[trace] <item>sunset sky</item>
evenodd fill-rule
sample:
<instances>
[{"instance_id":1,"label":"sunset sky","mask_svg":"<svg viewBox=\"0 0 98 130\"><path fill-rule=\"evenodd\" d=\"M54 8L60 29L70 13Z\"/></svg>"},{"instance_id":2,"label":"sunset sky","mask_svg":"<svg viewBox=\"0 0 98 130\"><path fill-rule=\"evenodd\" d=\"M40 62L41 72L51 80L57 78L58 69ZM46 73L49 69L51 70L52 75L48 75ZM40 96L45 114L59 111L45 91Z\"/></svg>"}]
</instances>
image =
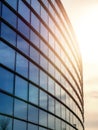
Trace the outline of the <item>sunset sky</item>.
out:
<instances>
[{"instance_id":1,"label":"sunset sky","mask_svg":"<svg viewBox=\"0 0 98 130\"><path fill-rule=\"evenodd\" d=\"M84 76L84 92L85 98L84 96L85 103L85 107L84 105L85 111L85 130L98 130L98 0L62 0L63 3L66 9L66 11L69 17L74 29L78 39L80 48L81 50L83 62L83 66L84 72L83 70Z\"/></svg>"}]
</instances>

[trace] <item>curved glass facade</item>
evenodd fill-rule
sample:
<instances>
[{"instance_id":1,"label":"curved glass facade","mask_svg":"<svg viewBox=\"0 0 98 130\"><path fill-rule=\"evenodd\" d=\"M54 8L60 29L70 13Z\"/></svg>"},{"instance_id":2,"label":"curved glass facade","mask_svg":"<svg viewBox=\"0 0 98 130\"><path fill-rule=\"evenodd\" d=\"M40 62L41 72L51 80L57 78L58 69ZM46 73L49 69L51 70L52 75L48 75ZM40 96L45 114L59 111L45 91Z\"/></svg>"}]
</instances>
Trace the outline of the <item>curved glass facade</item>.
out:
<instances>
[{"instance_id":1,"label":"curved glass facade","mask_svg":"<svg viewBox=\"0 0 98 130\"><path fill-rule=\"evenodd\" d=\"M84 122L83 93L82 64L81 57L77 43L69 20L63 7L62 3L58 0L1 0L0 3L0 130L5 130L3 129L12 130L84 130Z\"/></svg>"}]
</instances>

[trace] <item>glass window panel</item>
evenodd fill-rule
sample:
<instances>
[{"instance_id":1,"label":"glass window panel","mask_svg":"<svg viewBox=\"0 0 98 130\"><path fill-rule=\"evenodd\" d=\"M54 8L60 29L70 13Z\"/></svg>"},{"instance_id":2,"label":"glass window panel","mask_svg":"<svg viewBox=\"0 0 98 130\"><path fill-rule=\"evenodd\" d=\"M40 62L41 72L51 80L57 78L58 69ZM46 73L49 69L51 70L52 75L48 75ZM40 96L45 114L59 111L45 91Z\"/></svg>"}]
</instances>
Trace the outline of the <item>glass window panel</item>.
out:
<instances>
[{"instance_id":1,"label":"glass window panel","mask_svg":"<svg viewBox=\"0 0 98 130\"><path fill-rule=\"evenodd\" d=\"M16 27L16 18L17 18L15 14L9 9L4 5L3 4L2 10L3 8L2 13L2 17L13 26ZM11 19L10 17L11 15Z\"/></svg>"},{"instance_id":2,"label":"glass window panel","mask_svg":"<svg viewBox=\"0 0 98 130\"><path fill-rule=\"evenodd\" d=\"M12 73L0 67L0 89L2 89L8 92L13 93L13 89L14 75Z\"/></svg>"},{"instance_id":3,"label":"glass window panel","mask_svg":"<svg viewBox=\"0 0 98 130\"><path fill-rule=\"evenodd\" d=\"M28 130L38 130L38 126L32 124L28 124Z\"/></svg>"},{"instance_id":4,"label":"glass window panel","mask_svg":"<svg viewBox=\"0 0 98 130\"><path fill-rule=\"evenodd\" d=\"M56 82L55 87L55 93L57 98L60 99L60 96L61 92L59 91L61 91L60 87Z\"/></svg>"},{"instance_id":5,"label":"glass window panel","mask_svg":"<svg viewBox=\"0 0 98 130\"><path fill-rule=\"evenodd\" d=\"M39 130L48 130L42 127L39 127Z\"/></svg>"},{"instance_id":6,"label":"glass window panel","mask_svg":"<svg viewBox=\"0 0 98 130\"><path fill-rule=\"evenodd\" d=\"M64 90L62 88L61 91L61 100L65 105L66 103L66 94Z\"/></svg>"},{"instance_id":7,"label":"glass window panel","mask_svg":"<svg viewBox=\"0 0 98 130\"><path fill-rule=\"evenodd\" d=\"M54 33L54 26L55 28L53 20L49 17L49 27Z\"/></svg>"},{"instance_id":8,"label":"glass window panel","mask_svg":"<svg viewBox=\"0 0 98 130\"><path fill-rule=\"evenodd\" d=\"M23 35L29 39L29 27L23 22L19 19L18 20L18 29Z\"/></svg>"},{"instance_id":9,"label":"glass window panel","mask_svg":"<svg viewBox=\"0 0 98 130\"><path fill-rule=\"evenodd\" d=\"M66 111L65 106L61 105L61 115L64 120L65 120L65 113Z\"/></svg>"},{"instance_id":10,"label":"glass window panel","mask_svg":"<svg viewBox=\"0 0 98 130\"><path fill-rule=\"evenodd\" d=\"M2 23L1 24L1 37L2 37L11 44L15 46L16 44L16 33L6 25Z\"/></svg>"},{"instance_id":11,"label":"glass window panel","mask_svg":"<svg viewBox=\"0 0 98 130\"><path fill-rule=\"evenodd\" d=\"M0 113L9 114L7 115L12 115L13 109L13 98L4 94L0 93Z\"/></svg>"},{"instance_id":12,"label":"glass window panel","mask_svg":"<svg viewBox=\"0 0 98 130\"><path fill-rule=\"evenodd\" d=\"M47 90L47 74L46 74L42 71L40 71L40 86L45 89Z\"/></svg>"},{"instance_id":13,"label":"glass window panel","mask_svg":"<svg viewBox=\"0 0 98 130\"><path fill-rule=\"evenodd\" d=\"M49 6L49 2L46 0L42 0L42 2L46 5L47 9Z\"/></svg>"},{"instance_id":14,"label":"glass window panel","mask_svg":"<svg viewBox=\"0 0 98 130\"><path fill-rule=\"evenodd\" d=\"M31 0L31 5L34 10L40 15L40 2L39 4L38 0Z\"/></svg>"},{"instance_id":15,"label":"glass window panel","mask_svg":"<svg viewBox=\"0 0 98 130\"><path fill-rule=\"evenodd\" d=\"M44 23L48 24L48 14L42 6L41 7L41 18L46 22Z\"/></svg>"},{"instance_id":16,"label":"glass window panel","mask_svg":"<svg viewBox=\"0 0 98 130\"><path fill-rule=\"evenodd\" d=\"M16 10L17 10L17 0L12 1L10 0L6 0L6 3L7 1L9 5Z\"/></svg>"},{"instance_id":17,"label":"glass window panel","mask_svg":"<svg viewBox=\"0 0 98 130\"><path fill-rule=\"evenodd\" d=\"M53 36L49 33L49 44L54 50L54 40Z\"/></svg>"},{"instance_id":18,"label":"glass window panel","mask_svg":"<svg viewBox=\"0 0 98 130\"><path fill-rule=\"evenodd\" d=\"M33 60L38 63L39 63L39 52L37 50L30 46L30 56L32 59Z\"/></svg>"},{"instance_id":19,"label":"glass window panel","mask_svg":"<svg viewBox=\"0 0 98 130\"><path fill-rule=\"evenodd\" d=\"M27 94L28 82L21 78L17 76L16 75L15 82L15 95L26 100L27 100Z\"/></svg>"},{"instance_id":20,"label":"glass window panel","mask_svg":"<svg viewBox=\"0 0 98 130\"><path fill-rule=\"evenodd\" d=\"M54 78L54 67L50 62L49 65L49 72Z\"/></svg>"},{"instance_id":21,"label":"glass window panel","mask_svg":"<svg viewBox=\"0 0 98 130\"><path fill-rule=\"evenodd\" d=\"M27 117L27 104L24 102L17 99L15 99L14 113L14 117L15 116L19 118L25 119L26 121Z\"/></svg>"},{"instance_id":22,"label":"glass window panel","mask_svg":"<svg viewBox=\"0 0 98 130\"><path fill-rule=\"evenodd\" d=\"M2 42L0 40L0 63L1 63L12 69L14 69L15 55L15 51Z\"/></svg>"},{"instance_id":23,"label":"glass window panel","mask_svg":"<svg viewBox=\"0 0 98 130\"><path fill-rule=\"evenodd\" d=\"M65 122L62 121L62 130L66 130L66 126Z\"/></svg>"},{"instance_id":24,"label":"glass window panel","mask_svg":"<svg viewBox=\"0 0 98 130\"><path fill-rule=\"evenodd\" d=\"M38 88L31 84L29 84L29 101L33 103L38 105L38 90L39 92Z\"/></svg>"},{"instance_id":25,"label":"glass window panel","mask_svg":"<svg viewBox=\"0 0 98 130\"><path fill-rule=\"evenodd\" d=\"M13 130L26 130L26 123L22 121L18 120L15 120L14 118L14 123Z\"/></svg>"},{"instance_id":26,"label":"glass window panel","mask_svg":"<svg viewBox=\"0 0 98 130\"><path fill-rule=\"evenodd\" d=\"M40 65L46 70L47 70L48 64L47 58L46 60L41 54L40 56Z\"/></svg>"},{"instance_id":27,"label":"glass window panel","mask_svg":"<svg viewBox=\"0 0 98 130\"><path fill-rule=\"evenodd\" d=\"M58 82L60 82L60 77L61 77L59 72L56 68L55 70L55 77Z\"/></svg>"},{"instance_id":28,"label":"glass window panel","mask_svg":"<svg viewBox=\"0 0 98 130\"><path fill-rule=\"evenodd\" d=\"M60 119L56 118L56 130L60 130L61 128L61 123Z\"/></svg>"},{"instance_id":29,"label":"glass window panel","mask_svg":"<svg viewBox=\"0 0 98 130\"><path fill-rule=\"evenodd\" d=\"M21 14L29 23L30 19L30 9L20 0L19 0L19 4L18 9L19 14ZM25 12L25 13L24 14L24 12Z\"/></svg>"},{"instance_id":30,"label":"glass window panel","mask_svg":"<svg viewBox=\"0 0 98 130\"><path fill-rule=\"evenodd\" d=\"M29 105L28 110L28 120L35 123L38 123L38 108L37 108L33 106Z\"/></svg>"},{"instance_id":31,"label":"glass window panel","mask_svg":"<svg viewBox=\"0 0 98 130\"><path fill-rule=\"evenodd\" d=\"M48 31L42 23L41 25L41 31L40 31L43 38L47 41L48 41Z\"/></svg>"},{"instance_id":32,"label":"glass window panel","mask_svg":"<svg viewBox=\"0 0 98 130\"><path fill-rule=\"evenodd\" d=\"M47 113L41 110L39 112L39 124L45 126L47 126Z\"/></svg>"},{"instance_id":33,"label":"glass window panel","mask_svg":"<svg viewBox=\"0 0 98 130\"><path fill-rule=\"evenodd\" d=\"M54 129L55 122L53 121L55 121L55 117L52 115L48 114L48 127L52 129Z\"/></svg>"},{"instance_id":34,"label":"glass window panel","mask_svg":"<svg viewBox=\"0 0 98 130\"><path fill-rule=\"evenodd\" d=\"M49 58L54 64L54 55L53 50L52 52L49 48Z\"/></svg>"},{"instance_id":35,"label":"glass window panel","mask_svg":"<svg viewBox=\"0 0 98 130\"><path fill-rule=\"evenodd\" d=\"M12 118L4 116L1 116L0 114L0 130L12 130Z\"/></svg>"},{"instance_id":36,"label":"glass window panel","mask_svg":"<svg viewBox=\"0 0 98 130\"><path fill-rule=\"evenodd\" d=\"M39 27L40 29L39 24L40 23L38 18L32 13L31 14L31 24L39 33Z\"/></svg>"},{"instance_id":37,"label":"glass window panel","mask_svg":"<svg viewBox=\"0 0 98 130\"><path fill-rule=\"evenodd\" d=\"M56 112L56 116L57 114L60 118L61 115L60 110L60 104L57 100L55 106Z\"/></svg>"},{"instance_id":38,"label":"glass window panel","mask_svg":"<svg viewBox=\"0 0 98 130\"><path fill-rule=\"evenodd\" d=\"M49 77L48 80L48 91L54 95L54 80L53 79Z\"/></svg>"},{"instance_id":39,"label":"glass window panel","mask_svg":"<svg viewBox=\"0 0 98 130\"><path fill-rule=\"evenodd\" d=\"M40 106L44 108L45 109L47 109L47 100L48 102L47 98L47 94L44 92L40 90Z\"/></svg>"},{"instance_id":40,"label":"glass window panel","mask_svg":"<svg viewBox=\"0 0 98 130\"><path fill-rule=\"evenodd\" d=\"M37 84L39 84L39 68L33 64L31 63L30 62L29 75L30 80Z\"/></svg>"},{"instance_id":41,"label":"glass window panel","mask_svg":"<svg viewBox=\"0 0 98 130\"><path fill-rule=\"evenodd\" d=\"M23 38L18 35L17 38L17 48L24 52L26 55L29 55L29 45Z\"/></svg>"},{"instance_id":42,"label":"glass window panel","mask_svg":"<svg viewBox=\"0 0 98 130\"><path fill-rule=\"evenodd\" d=\"M55 106L54 101L54 97L53 99L50 95L49 97L48 101L49 99L48 110L53 113L54 113L54 104Z\"/></svg>"},{"instance_id":43,"label":"glass window panel","mask_svg":"<svg viewBox=\"0 0 98 130\"><path fill-rule=\"evenodd\" d=\"M28 77L28 60L21 55L17 53L16 62L16 71L26 77Z\"/></svg>"},{"instance_id":44,"label":"glass window panel","mask_svg":"<svg viewBox=\"0 0 98 130\"><path fill-rule=\"evenodd\" d=\"M40 43L40 48L43 53L47 56L48 56L48 48L46 44L41 40Z\"/></svg>"},{"instance_id":45,"label":"glass window panel","mask_svg":"<svg viewBox=\"0 0 98 130\"><path fill-rule=\"evenodd\" d=\"M39 48L39 42L40 40L38 36L32 31L30 31L30 40L33 44Z\"/></svg>"}]
</instances>

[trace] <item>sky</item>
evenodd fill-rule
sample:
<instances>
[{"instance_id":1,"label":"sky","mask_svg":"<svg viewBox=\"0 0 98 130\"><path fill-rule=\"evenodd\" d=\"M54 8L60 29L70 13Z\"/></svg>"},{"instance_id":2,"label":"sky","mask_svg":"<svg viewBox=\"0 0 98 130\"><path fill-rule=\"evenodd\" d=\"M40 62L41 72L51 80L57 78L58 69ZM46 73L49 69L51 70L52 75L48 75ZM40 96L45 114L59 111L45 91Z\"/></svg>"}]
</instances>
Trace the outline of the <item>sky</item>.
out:
<instances>
[{"instance_id":1,"label":"sky","mask_svg":"<svg viewBox=\"0 0 98 130\"><path fill-rule=\"evenodd\" d=\"M82 56L83 64L83 69L84 87L84 101L85 107L84 105L85 113L85 130L98 130L98 91L98 0L61 0L65 8L71 22L77 37L79 44Z\"/></svg>"}]
</instances>

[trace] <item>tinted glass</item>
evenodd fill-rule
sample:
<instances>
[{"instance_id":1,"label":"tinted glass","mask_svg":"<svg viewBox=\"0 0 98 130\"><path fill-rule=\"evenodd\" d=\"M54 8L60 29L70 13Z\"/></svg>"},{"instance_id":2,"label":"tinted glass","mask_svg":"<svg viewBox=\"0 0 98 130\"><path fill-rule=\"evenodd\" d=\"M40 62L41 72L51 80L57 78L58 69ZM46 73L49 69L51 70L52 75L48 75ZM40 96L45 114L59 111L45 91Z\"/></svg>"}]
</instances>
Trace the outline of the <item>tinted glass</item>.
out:
<instances>
[{"instance_id":1,"label":"tinted glass","mask_svg":"<svg viewBox=\"0 0 98 130\"><path fill-rule=\"evenodd\" d=\"M30 9L20 0L19 0L19 4L18 8L19 14L21 14L29 23L30 19ZM24 14L24 12L25 12L25 13Z\"/></svg>"},{"instance_id":2,"label":"tinted glass","mask_svg":"<svg viewBox=\"0 0 98 130\"><path fill-rule=\"evenodd\" d=\"M34 65L35 64L30 63L29 76L30 80L37 84L39 84L39 68Z\"/></svg>"},{"instance_id":3,"label":"tinted glass","mask_svg":"<svg viewBox=\"0 0 98 130\"><path fill-rule=\"evenodd\" d=\"M31 0L31 5L34 10L39 14L40 14L40 2L39 4L38 0Z\"/></svg>"},{"instance_id":4,"label":"tinted glass","mask_svg":"<svg viewBox=\"0 0 98 130\"><path fill-rule=\"evenodd\" d=\"M42 125L47 126L47 113L41 110L39 112L39 123Z\"/></svg>"},{"instance_id":5,"label":"tinted glass","mask_svg":"<svg viewBox=\"0 0 98 130\"><path fill-rule=\"evenodd\" d=\"M42 67L46 70L47 70L48 64L47 58L46 60L41 54L40 56L40 63L41 67Z\"/></svg>"},{"instance_id":6,"label":"tinted glass","mask_svg":"<svg viewBox=\"0 0 98 130\"><path fill-rule=\"evenodd\" d=\"M47 25L48 23L48 14L45 9L41 6L41 17L46 23Z\"/></svg>"},{"instance_id":7,"label":"tinted glass","mask_svg":"<svg viewBox=\"0 0 98 130\"><path fill-rule=\"evenodd\" d=\"M47 64L49 65L49 72L54 78L54 67L51 63Z\"/></svg>"},{"instance_id":8,"label":"tinted glass","mask_svg":"<svg viewBox=\"0 0 98 130\"><path fill-rule=\"evenodd\" d=\"M48 80L48 91L54 95L54 80L53 79L49 77Z\"/></svg>"},{"instance_id":9,"label":"tinted glass","mask_svg":"<svg viewBox=\"0 0 98 130\"><path fill-rule=\"evenodd\" d=\"M0 63L1 63L12 69L14 69L15 55L15 51L8 46L2 42L0 40Z\"/></svg>"},{"instance_id":10,"label":"tinted glass","mask_svg":"<svg viewBox=\"0 0 98 130\"><path fill-rule=\"evenodd\" d=\"M37 108L33 106L29 105L28 110L28 120L35 123L38 123L38 108Z\"/></svg>"},{"instance_id":11,"label":"tinted glass","mask_svg":"<svg viewBox=\"0 0 98 130\"><path fill-rule=\"evenodd\" d=\"M40 48L43 53L47 56L48 56L48 48L46 44L41 40L40 43Z\"/></svg>"},{"instance_id":12,"label":"tinted glass","mask_svg":"<svg viewBox=\"0 0 98 130\"><path fill-rule=\"evenodd\" d=\"M47 98L47 94L45 92L41 91L40 92L40 106L44 108L45 109L47 109L47 102L48 102Z\"/></svg>"},{"instance_id":13,"label":"tinted glass","mask_svg":"<svg viewBox=\"0 0 98 130\"><path fill-rule=\"evenodd\" d=\"M8 8L4 5L3 5L2 9L3 7L2 13L2 17L8 22L15 27L16 27L16 18L17 18L15 14ZM11 19L10 17L11 15Z\"/></svg>"},{"instance_id":14,"label":"tinted glass","mask_svg":"<svg viewBox=\"0 0 98 130\"><path fill-rule=\"evenodd\" d=\"M52 129L54 129L55 121L55 117L52 115L48 114L48 127Z\"/></svg>"},{"instance_id":15,"label":"tinted glass","mask_svg":"<svg viewBox=\"0 0 98 130\"><path fill-rule=\"evenodd\" d=\"M28 130L38 130L38 126L32 124L28 124Z\"/></svg>"},{"instance_id":16,"label":"tinted glass","mask_svg":"<svg viewBox=\"0 0 98 130\"><path fill-rule=\"evenodd\" d=\"M17 76L16 75L15 82L15 95L26 100L27 100L27 94L28 92L27 91L28 85L27 81L26 81L23 79Z\"/></svg>"},{"instance_id":17,"label":"tinted glass","mask_svg":"<svg viewBox=\"0 0 98 130\"><path fill-rule=\"evenodd\" d=\"M14 116L19 117L17 118L27 119L27 104L26 103L16 99L15 100L14 112Z\"/></svg>"},{"instance_id":18,"label":"tinted glass","mask_svg":"<svg viewBox=\"0 0 98 130\"><path fill-rule=\"evenodd\" d=\"M60 97L61 91L60 93L61 89L60 87L56 82L55 87L55 93L57 98L60 99Z\"/></svg>"},{"instance_id":19,"label":"tinted glass","mask_svg":"<svg viewBox=\"0 0 98 130\"><path fill-rule=\"evenodd\" d=\"M29 101L35 104L38 104L38 88L31 84L29 84Z\"/></svg>"},{"instance_id":20,"label":"tinted glass","mask_svg":"<svg viewBox=\"0 0 98 130\"><path fill-rule=\"evenodd\" d=\"M48 41L48 31L42 23L41 25L41 31L40 32L43 38L47 41Z\"/></svg>"},{"instance_id":21,"label":"tinted glass","mask_svg":"<svg viewBox=\"0 0 98 130\"><path fill-rule=\"evenodd\" d=\"M26 130L26 123L22 121L18 120L15 120L14 118L14 123L13 130Z\"/></svg>"},{"instance_id":22,"label":"tinted glass","mask_svg":"<svg viewBox=\"0 0 98 130\"><path fill-rule=\"evenodd\" d=\"M50 112L54 113L54 107L55 103L54 105L54 99L53 98L49 96L49 100L48 109Z\"/></svg>"},{"instance_id":23,"label":"tinted glass","mask_svg":"<svg viewBox=\"0 0 98 130\"><path fill-rule=\"evenodd\" d=\"M28 77L28 60L21 55L17 53L16 62L16 71L26 77Z\"/></svg>"},{"instance_id":24,"label":"tinted glass","mask_svg":"<svg viewBox=\"0 0 98 130\"><path fill-rule=\"evenodd\" d=\"M14 45L16 45L16 33L6 25L2 23L1 24L1 37L2 37L11 44Z\"/></svg>"},{"instance_id":25,"label":"tinted glass","mask_svg":"<svg viewBox=\"0 0 98 130\"><path fill-rule=\"evenodd\" d=\"M13 98L4 94L0 93L0 113L9 114L7 115L12 115L13 107Z\"/></svg>"},{"instance_id":26,"label":"tinted glass","mask_svg":"<svg viewBox=\"0 0 98 130\"><path fill-rule=\"evenodd\" d=\"M0 67L0 89L4 90L8 92L13 93L13 89L14 75L12 73Z\"/></svg>"},{"instance_id":27,"label":"tinted glass","mask_svg":"<svg viewBox=\"0 0 98 130\"><path fill-rule=\"evenodd\" d=\"M61 121L60 120L56 118L56 130L60 130L61 126Z\"/></svg>"},{"instance_id":28,"label":"tinted glass","mask_svg":"<svg viewBox=\"0 0 98 130\"><path fill-rule=\"evenodd\" d=\"M56 115L60 116L61 115L60 110L60 104L57 100L55 106L56 111Z\"/></svg>"},{"instance_id":29,"label":"tinted glass","mask_svg":"<svg viewBox=\"0 0 98 130\"><path fill-rule=\"evenodd\" d=\"M11 7L12 5L12 9L13 7L16 11L17 9L17 0L12 1L10 0L6 0Z\"/></svg>"}]
</instances>

